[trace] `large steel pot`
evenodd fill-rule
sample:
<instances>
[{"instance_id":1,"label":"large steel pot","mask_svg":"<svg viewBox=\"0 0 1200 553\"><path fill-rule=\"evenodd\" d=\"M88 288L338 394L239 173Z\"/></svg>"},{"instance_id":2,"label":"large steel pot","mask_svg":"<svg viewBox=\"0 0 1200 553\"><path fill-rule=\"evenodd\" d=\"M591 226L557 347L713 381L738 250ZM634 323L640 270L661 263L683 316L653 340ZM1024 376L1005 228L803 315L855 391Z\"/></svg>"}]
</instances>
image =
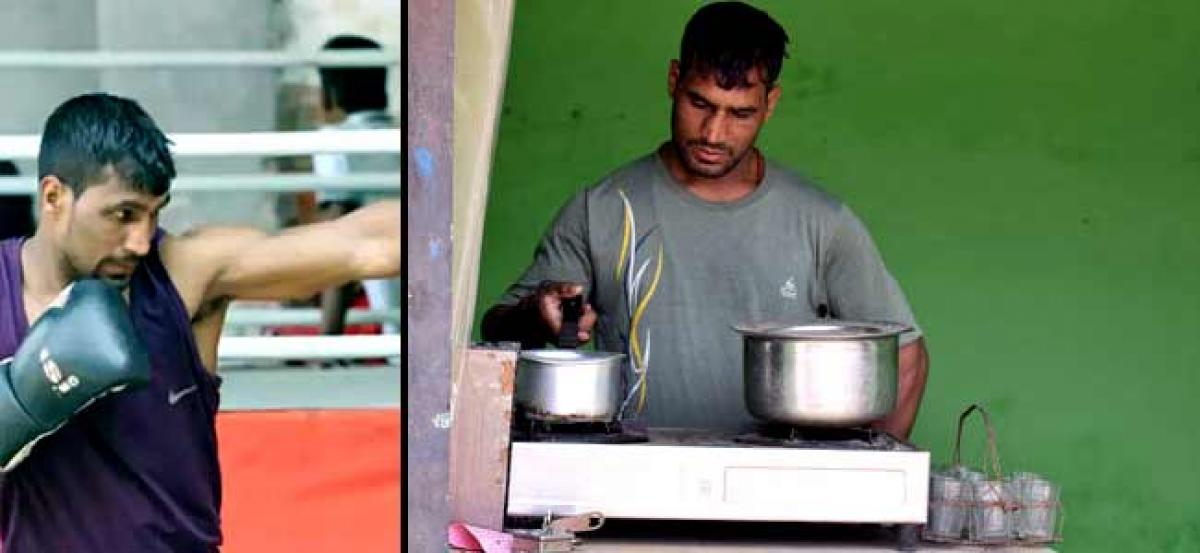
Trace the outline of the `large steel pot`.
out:
<instances>
[{"instance_id":1,"label":"large steel pot","mask_svg":"<svg viewBox=\"0 0 1200 553\"><path fill-rule=\"evenodd\" d=\"M746 406L753 416L767 422L793 425L838 427L859 425L884 417L896 406L899 335L910 327L893 323L828 321L801 325L752 325L735 327L743 336L744 390Z\"/></svg>"},{"instance_id":2,"label":"large steel pot","mask_svg":"<svg viewBox=\"0 0 1200 553\"><path fill-rule=\"evenodd\" d=\"M612 422L616 417L621 403L621 377L624 355L617 353L572 350L568 349L522 350L518 360L515 396L517 404L529 419L551 422Z\"/></svg>"}]
</instances>

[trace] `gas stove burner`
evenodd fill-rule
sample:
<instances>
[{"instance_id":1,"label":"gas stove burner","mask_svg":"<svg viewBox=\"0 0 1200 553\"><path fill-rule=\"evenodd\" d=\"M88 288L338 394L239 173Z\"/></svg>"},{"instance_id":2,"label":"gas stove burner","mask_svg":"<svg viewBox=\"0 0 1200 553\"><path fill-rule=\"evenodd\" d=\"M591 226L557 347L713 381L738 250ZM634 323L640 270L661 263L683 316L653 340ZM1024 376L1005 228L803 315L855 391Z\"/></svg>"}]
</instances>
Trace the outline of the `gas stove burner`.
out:
<instances>
[{"instance_id":1,"label":"gas stove burner","mask_svg":"<svg viewBox=\"0 0 1200 553\"><path fill-rule=\"evenodd\" d=\"M513 434L513 441L544 442L579 443L612 444L644 443L648 441L648 437L643 434L639 434L623 432L607 433L556 432L524 432L518 431Z\"/></svg>"},{"instance_id":2,"label":"gas stove burner","mask_svg":"<svg viewBox=\"0 0 1200 553\"><path fill-rule=\"evenodd\" d=\"M856 440L869 441L882 432L873 429L861 427L808 427L779 424L764 424L757 427L757 433L765 437L787 440L802 441L839 441Z\"/></svg>"},{"instance_id":3,"label":"gas stove burner","mask_svg":"<svg viewBox=\"0 0 1200 553\"><path fill-rule=\"evenodd\" d=\"M513 431L513 441L584 443L615 444L648 442L648 437L645 433L623 427L620 422L555 422L534 420L519 416L514 422Z\"/></svg>"},{"instance_id":4,"label":"gas stove burner","mask_svg":"<svg viewBox=\"0 0 1200 553\"><path fill-rule=\"evenodd\" d=\"M734 438L735 442L750 445L774 447L784 447L818 449L872 450L906 451L914 449L883 431L860 427L842 428L814 427L801 427L773 424L762 425L754 432L742 434Z\"/></svg>"}]
</instances>

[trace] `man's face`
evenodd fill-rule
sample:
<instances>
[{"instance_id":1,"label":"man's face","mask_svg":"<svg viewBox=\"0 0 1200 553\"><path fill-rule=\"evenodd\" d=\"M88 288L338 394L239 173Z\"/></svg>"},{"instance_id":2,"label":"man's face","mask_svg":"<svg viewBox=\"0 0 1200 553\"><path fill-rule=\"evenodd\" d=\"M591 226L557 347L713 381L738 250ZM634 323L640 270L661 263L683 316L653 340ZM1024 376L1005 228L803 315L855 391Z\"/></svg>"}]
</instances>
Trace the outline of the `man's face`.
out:
<instances>
[{"instance_id":1,"label":"man's face","mask_svg":"<svg viewBox=\"0 0 1200 553\"><path fill-rule=\"evenodd\" d=\"M748 87L720 88L713 73L692 70L681 78L678 61L672 61L669 76L669 91L673 99L672 120L672 141L685 170L694 176L705 178L720 178L732 171L750 152L760 130L771 114L781 92L778 85L768 89L761 79L761 69L751 70L747 76Z\"/></svg>"},{"instance_id":2,"label":"man's face","mask_svg":"<svg viewBox=\"0 0 1200 553\"><path fill-rule=\"evenodd\" d=\"M66 186L59 187L60 197L52 199L43 183L43 215L53 227L53 235L72 278L95 277L124 288L143 257L149 252L151 241L155 232L159 213L169 200L169 195L158 197L129 188L111 171L107 171L108 179L88 187L76 198Z\"/></svg>"}]
</instances>

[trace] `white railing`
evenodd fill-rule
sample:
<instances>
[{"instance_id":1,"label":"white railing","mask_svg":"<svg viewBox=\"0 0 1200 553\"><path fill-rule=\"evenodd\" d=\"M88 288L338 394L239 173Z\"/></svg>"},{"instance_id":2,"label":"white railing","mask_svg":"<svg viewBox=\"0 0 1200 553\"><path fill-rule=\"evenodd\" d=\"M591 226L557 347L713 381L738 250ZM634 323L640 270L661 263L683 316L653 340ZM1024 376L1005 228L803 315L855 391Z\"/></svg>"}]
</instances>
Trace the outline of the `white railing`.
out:
<instances>
[{"instance_id":1,"label":"white railing","mask_svg":"<svg viewBox=\"0 0 1200 553\"><path fill-rule=\"evenodd\" d=\"M262 191L285 192L317 190L349 190L400 191L402 173L364 173L327 177L303 173L183 175L173 180L170 188L174 191L184 190L193 191ZM37 189L36 177L31 175L0 177L0 194L34 194Z\"/></svg>"},{"instance_id":2,"label":"white railing","mask_svg":"<svg viewBox=\"0 0 1200 553\"><path fill-rule=\"evenodd\" d=\"M403 142L403 136L400 129L374 129L369 130L214 133L172 133L167 136L173 143L171 150L173 155L194 157L217 156L236 156L249 157L304 155L322 153L400 153ZM0 135L0 159L33 159L37 157L41 135Z\"/></svg>"},{"instance_id":3,"label":"white railing","mask_svg":"<svg viewBox=\"0 0 1200 553\"><path fill-rule=\"evenodd\" d=\"M327 51L311 54L275 51L215 50L175 51L79 51L37 50L29 51L9 50L0 52L0 68L81 69L138 68L197 68L220 67L280 67L303 66L338 67L374 67L398 64L400 59L398 53L386 51Z\"/></svg>"},{"instance_id":4,"label":"white railing","mask_svg":"<svg viewBox=\"0 0 1200 553\"><path fill-rule=\"evenodd\" d=\"M249 337L223 336L220 340L218 348L218 358L221 363L233 360L260 360L269 361L293 359L319 360L326 359L359 359L399 357L401 352L402 339L400 335L384 335L305 336Z\"/></svg>"},{"instance_id":5,"label":"white railing","mask_svg":"<svg viewBox=\"0 0 1200 553\"><path fill-rule=\"evenodd\" d=\"M321 321L321 310L314 308L229 308L223 325L227 328L233 327L295 325L318 325ZM401 324L401 310L397 308L375 310L361 309L350 309L346 311L346 324L363 324L386 323Z\"/></svg>"}]
</instances>

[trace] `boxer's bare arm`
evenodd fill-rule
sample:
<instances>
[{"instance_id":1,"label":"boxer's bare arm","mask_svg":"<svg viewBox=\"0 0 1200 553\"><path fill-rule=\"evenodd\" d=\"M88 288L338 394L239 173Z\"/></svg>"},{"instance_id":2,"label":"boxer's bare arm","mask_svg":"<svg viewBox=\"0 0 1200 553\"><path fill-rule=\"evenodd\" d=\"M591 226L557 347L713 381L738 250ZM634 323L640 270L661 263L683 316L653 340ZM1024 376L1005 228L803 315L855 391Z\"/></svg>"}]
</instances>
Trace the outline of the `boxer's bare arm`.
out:
<instances>
[{"instance_id":1,"label":"boxer's bare arm","mask_svg":"<svg viewBox=\"0 0 1200 553\"><path fill-rule=\"evenodd\" d=\"M202 228L182 236L167 238L161 246L164 263L193 320L206 318L211 312L223 310L228 301L235 299L253 299L276 300L309 297L329 287L353 280L397 276L400 268L401 240L400 205L398 201L384 201L371 204L336 220L291 228L272 236L250 228L220 227Z\"/></svg>"},{"instance_id":2,"label":"boxer's bare arm","mask_svg":"<svg viewBox=\"0 0 1200 553\"><path fill-rule=\"evenodd\" d=\"M284 299L309 297L331 286L353 280L397 276L400 270L401 236L400 205L397 200L375 203L333 221L291 228L272 236L249 228L225 227L202 228L179 237L166 237L160 247L165 266L188 311L201 360L210 371L216 370L217 347L225 314L231 299Z\"/></svg>"}]
</instances>

